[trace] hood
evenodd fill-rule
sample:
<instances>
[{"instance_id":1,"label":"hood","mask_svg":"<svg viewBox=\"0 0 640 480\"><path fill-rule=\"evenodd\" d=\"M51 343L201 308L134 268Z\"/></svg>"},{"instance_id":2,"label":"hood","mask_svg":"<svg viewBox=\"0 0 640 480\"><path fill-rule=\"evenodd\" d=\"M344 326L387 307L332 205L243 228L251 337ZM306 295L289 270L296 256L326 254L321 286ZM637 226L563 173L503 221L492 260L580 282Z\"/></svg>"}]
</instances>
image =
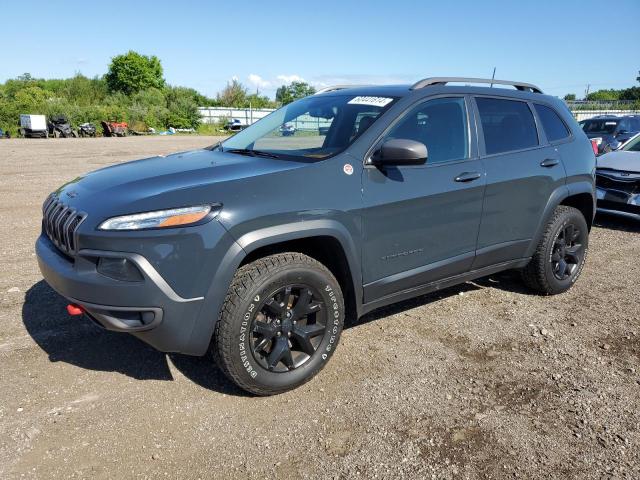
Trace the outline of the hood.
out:
<instances>
[{"instance_id":1,"label":"hood","mask_svg":"<svg viewBox=\"0 0 640 480\"><path fill-rule=\"evenodd\" d=\"M210 203L224 203L222 186L244 178L270 174L306 166L304 162L248 156L208 150L196 150L134 161L116 165L95 171L75 179L59 188L56 192L64 203L87 213L96 221L117 215L177 207Z\"/></svg>"},{"instance_id":2,"label":"hood","mask_svg":"<svg viewBox=\"0 0 640 480\"><path fill-rule=\"evenodd\" d=\"M620 151L614 151L597 157L597 168L603 168L631 172L640 172L640 152Z\"/></svg>"}]
</instances>

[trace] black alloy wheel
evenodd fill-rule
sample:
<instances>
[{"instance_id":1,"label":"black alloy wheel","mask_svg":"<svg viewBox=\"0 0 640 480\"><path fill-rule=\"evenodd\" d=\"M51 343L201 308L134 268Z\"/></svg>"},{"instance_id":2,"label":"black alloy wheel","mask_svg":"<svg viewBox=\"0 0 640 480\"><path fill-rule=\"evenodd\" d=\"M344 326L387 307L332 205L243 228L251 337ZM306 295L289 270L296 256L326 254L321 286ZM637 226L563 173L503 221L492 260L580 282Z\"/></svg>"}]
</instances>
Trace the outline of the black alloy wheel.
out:
<instances>
[{"instance_id":1,"label":"black alloy wheel","mask_svg":"<svg viewBox=\"0 0 640 480\"><path fill-rule=\"evenodd\" d=\"M321 296L310 286L302 284L293 284L278 289L264 299L252 321L251 348L254 358L262 368L274 372L287 372L302 366L313 356L325 335L327 322L327 311Z\"/></svg>"},{"instance_id":2,"label":"black alloy wheel","mask_svg":"<svg viewBox=\"0 0 640 480\"><path fill-rule=\"evenodd\" d=\"M563 281L571 277L582 263L584 255L584 247L580 240L581 232L577 226L571 223L567 223L559 232L554 241L551 258L552 270L555 277L559 280Z\"/></svg>"}]
</instances>

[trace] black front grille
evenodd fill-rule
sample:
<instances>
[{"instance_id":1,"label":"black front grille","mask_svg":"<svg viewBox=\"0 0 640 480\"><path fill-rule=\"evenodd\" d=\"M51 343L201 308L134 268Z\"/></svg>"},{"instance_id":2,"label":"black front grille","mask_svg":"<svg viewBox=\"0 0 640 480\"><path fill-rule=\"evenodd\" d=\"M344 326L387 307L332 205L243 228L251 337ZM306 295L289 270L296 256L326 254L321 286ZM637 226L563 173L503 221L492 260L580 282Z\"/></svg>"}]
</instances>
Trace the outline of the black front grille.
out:
<instances>
[{"instance_id":1,"label":"black front grille","mask_svg":"<svg viewBox=\"0 0 640 480\"><path fill-rule=\"evenodd\" d=\"M609 189L616 190L631 194L635 194L640 193L640 179L637 178L636 174L627 178L623 176L611 176L599 173L597 173L596 180L597 186L604 189Z\"/></svg>"},{"instance_id":2,"label":"black front grille","mask_svg":"<svg viewBox=\"0 0 640 480\"><path fill-rule=\"evenodd\" d=\"M78 227L87 215L63 204L56 195L50 195L43 205L43 230L51 241L63 252L69 255L74 255L76 252L76 243L75 234Z\"/></svg>"}]
</instances>

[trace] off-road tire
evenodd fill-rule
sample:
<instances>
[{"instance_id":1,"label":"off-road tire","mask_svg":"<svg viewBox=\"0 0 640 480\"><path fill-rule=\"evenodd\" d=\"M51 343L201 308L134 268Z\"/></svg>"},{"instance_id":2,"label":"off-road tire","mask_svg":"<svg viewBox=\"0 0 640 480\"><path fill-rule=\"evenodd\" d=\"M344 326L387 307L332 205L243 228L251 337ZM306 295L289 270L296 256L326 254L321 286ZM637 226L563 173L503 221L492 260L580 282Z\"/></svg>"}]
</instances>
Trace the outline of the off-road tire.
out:
<instances>
[{"instance_id":1,"label":"off-road tire","mask_svg":"<svg viewBox=\"0 0 640 480\"><path fill-rule=\"evenodd\" d=\"M241 388L253 394L263 396L276 394L296 388L313 378L326 364L335 350L344 324L345 309L343 295L338 282L329 269L311 257L295 252L287 252L264 257L242 266L236 273L227 294L217 322L210 350L217 364L227 377ZM300 365L287 371L272 371L259 362L265 358L254 351L253 329L263 301L280 288L292 285L307 285L315 292L312 298L317 298L322 305L325 327L315 352Z\"/></svg>"},{"instance_id":2,"label":"off-road tire","mask_svg":"<svg viewBox=\"0 0 640 480\"><path fill-rule=\"evenodd\" d=\"M533 290L542 295L553 295L565 292L570 289L579 277L586 261L588 249L588 226L583 214L576 208L560 205L555 210L545 229L544 233L538 244L530 262L521 272L524 283ZM579 237L582 247L579 260L570 275L564 279L556 278L551 258L554 253L554 246L558 240L559 236L568 225L574 225L580 233Z\"/></svg>"}]
</instances>

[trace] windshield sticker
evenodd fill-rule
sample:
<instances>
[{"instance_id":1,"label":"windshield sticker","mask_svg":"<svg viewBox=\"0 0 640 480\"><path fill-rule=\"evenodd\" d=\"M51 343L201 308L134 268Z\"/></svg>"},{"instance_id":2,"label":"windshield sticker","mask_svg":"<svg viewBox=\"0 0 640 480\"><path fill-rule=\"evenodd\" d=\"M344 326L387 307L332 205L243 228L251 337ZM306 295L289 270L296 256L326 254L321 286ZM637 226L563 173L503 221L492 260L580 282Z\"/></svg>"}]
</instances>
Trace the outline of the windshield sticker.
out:
<instances>
[{"instance_id":1,"label":"windshield sticker","mask_svg":"<svg viewBox=\"0 0 640 480\"><path fill-rule=\"evenodd\" d=\"M615 122L606 122L605 125L617 125L617 123Z\"/></svg>"},{"instance_id":2,"label":"windshield sticker","mask_svg":"<svg viewBox=\"0 0 640 480\"><path fill-rule=\"evenodd\" d=\"M367 105L371 106L384 107L388 104L394 100L387 97L365 96L357 96L349 101L348 104L355 105Z\"/></svg>"},{"instance_id":3,"label":"windshield sticker","mask_svg":"<svg viewBox=\"0 0 640 480\"><path fill-rule=\"evenodd\" d=\"M353 166L350 164L348 163L344 165L343 169L344 173L348 175L352 175L353 173Z\"/></svg>"}]
</instances>

